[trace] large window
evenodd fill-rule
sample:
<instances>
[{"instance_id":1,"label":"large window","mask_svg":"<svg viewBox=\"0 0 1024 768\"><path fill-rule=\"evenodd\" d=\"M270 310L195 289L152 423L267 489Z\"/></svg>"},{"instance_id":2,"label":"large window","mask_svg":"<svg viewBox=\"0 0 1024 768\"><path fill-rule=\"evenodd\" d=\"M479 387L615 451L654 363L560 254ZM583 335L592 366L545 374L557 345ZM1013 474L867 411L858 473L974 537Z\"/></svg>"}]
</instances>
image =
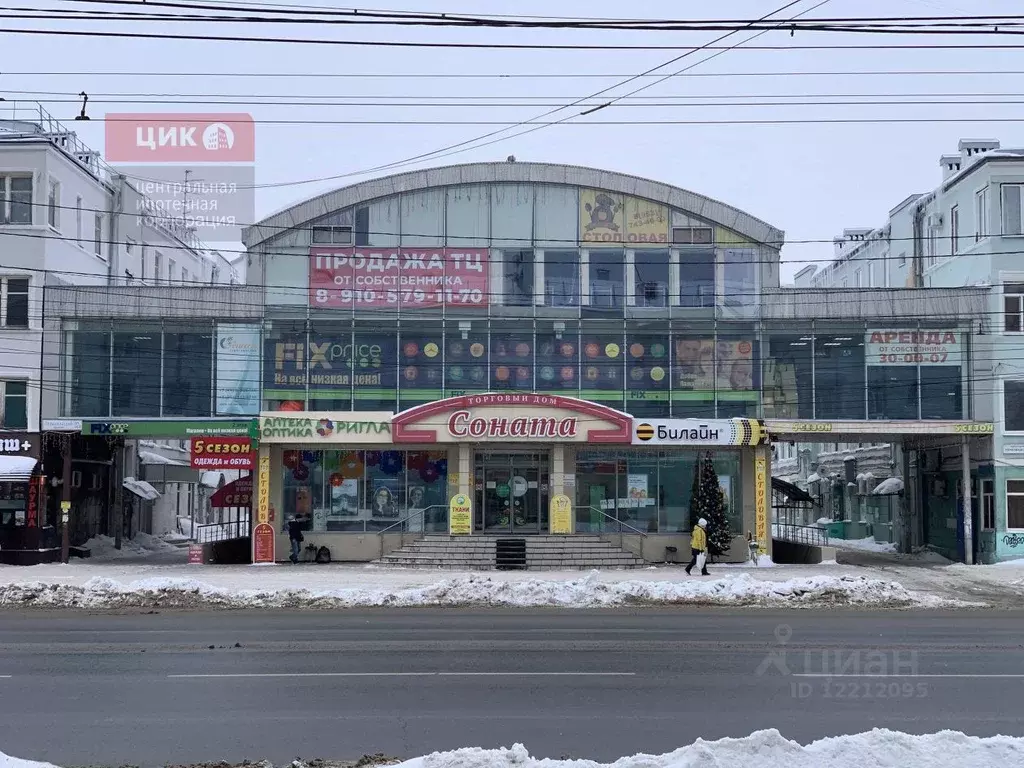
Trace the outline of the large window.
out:
<instances>
[{"instance_id":1,"label":"large window","mask_svg":"<svg viewBox=\"0 0 1024 768\"><path fill-rule=\"evenodd\" d=\"M636 417L665 418L670 417L669 336L668 322L658 323L640 323L628 334L626 347L627 411Z\"/></svg>"},{"instance_id":2,"label":"large window","mask_svg":"<svg viewBox=\"0 0 1024 768\"><path fill-rule=\"evenodd\" d=\"M29 324L29 278L20 278L7 277L0 279L0 319L3 327L14 328L27 328Z\"/></svg>"},{"instance_id":3,"label":"large window","mask_svg":"<svg viewBox=\"0 0 1024 768\"><path fill-rule=\"evenodd\" d=\"M282 532L286 531L288 522L294 514L298 516L306 530L361 533L385 529L419 531L447 531L447 455L445 451L343 450L312 451L304 450L286 450L283 457L283 499Z\"/></svg>"},{"instance_id":4,"label":"large window","mask_svg":"<svg viewBox=\"0 0 1024 768\"><path fill-rule=\"evenodd\" d=\"M398 372L397 360L398 354L397 325L392 321L357 321L353 357L353 371L354 409L361 411L396 411Z\"/></svg>"},{"instance_id":5,"label":"large window","mask_svg":"<svg viewBox=\"0 0 1024 768\"><path fill-rule=\"evenodd\" d=\"M449 319L445 336L446 341L444 367L445 396L461 395L467 392L488 391L488 333L485 321L477 320L472 321ZM509 381L526 381L530 376L521 370L524 365L529 369L532 355L532 344L520 340L509 351L512 355L504 359L509 362L514 359L523 365L515 366L509 375ZM491 339L491 356L493 360L496 339ZM523 353L522 343L526 343L526 354Z\"/></svg>"},{"instance_id":6,"label":"large window","mask_svg":"<svg viewBox=\"0 0 1024 768\"><path fill-rule=\"evenodd\" d=\"M1003 380L1003 398L1004 432L1024 432L1024 380Z\"/></svg>"},{"instance_id":7,"label":"large window","mask_svg":"<svg viewBox=\"0 0 1024 768\"><path fill-rule=\"evenodd\" d=\"M1024 205L1024 195L1022 191L1024 185L1018 184L1001 184L1002 221L1002 235L1019 235L1024 234L1024 213L1022 213L1022 205Z\"/></svg>"},{"instance_id":8,"label":"large window","mask_svg":"<svg viewBox=\"0 0 1024 768\"><path fill-rule=\"evenodd\" d=\"M491 389L498 390L531 391L533 387L533 376L534 342L532 333L510 333L491 331Z\"/></svg>"},{"instance_id":9,"label":"large window","mask_svg":"<svg viewBox=\"0 0 1024 768\"><path fill-rule=\"evenodd\" d=\"M921 365L920 372L921 419L963 419L962 373L960 365Z\"/></svg>"},{"instance_id":10,"label":"large window","mask_svg":"<svg viewBox=\"0 0 1024 768\"><path fill-rule=\"evenodd\" d=\"M975 192L975 240L976 242L988 236L989 198L988 186Z\"/></svg>"},{"instance_id":11,"label":"large window","mask_svg":"<svg viewBox=\"0 0 1024 768\"><path fill-rule=\"evenodd\" d=\"M734 308L750 307L759 303L756 293L756 273L758 258L757 250L749 248L736 248L723 250L723 293L722 302L723 306Z\"/></svg>"},{"instance_id":12,"label":"large window","mask_svg":"<svg viewBox=\"0 0 1024 768\"><path fill-rule=\"evenodd\" d=\"M772 333L768 345L768 355L765 362L763 402L765 418L789 418L810 419L814 418L812 359L813 338L811 334L778 334Z\"/></svg>"},{"instance_id":13,"label":"large window","mask_svg":"<svg viewBox=\"0 0 1024 768\"><path fill-rule=\"evenodd\" d=\"M536 348L536 387L538 391L552 391L574 396L578 394L579 384L579 337L577 323L570 321L538 321Z\"/></svg>"},{"instance_id":14,"label":"large window","mask_svg":"<svg viewBox=\"0 0 1024 768\"><path fill-rule=\"evenodd\" d=\"M1024 332L1024 283L1005 283L1003 287L1004 305L1004 332Z\"/></svg>"},{"instance_id":15,"label":"large window","mask_svg":"<svg viewBox=\"0 0 1024 768\"><path fill-rule=\"evenodd\" d=\"M869 419L914 420L918 419L918 378L916 366L883 366L869 365L867 371Z\"/></svg>"},{"instance_id":16,"label":"large window","mask_svg":"<svg viewBox=\"0 0 1024 768\"><path fill-rule=\"evenodd\" d=\"M47 218L49 226L59 230L60 218L60 183L52 178L49 182L49 190L47 204Z\"/></svg>"},{"instance_id":17,"label":"large window","mask_svg":"<svg viewBox=\"0 0 1024 768\"><path fill-rule=\"evenodd\" d=\"M104 218L101 214L96 214L94 220L94 236L93 240L94 252L97 255L102 256L102 248L104 236Z\"/></svg>"},{"instance_id":18,"label":"large window","mask_svg":"<svg viewBox=\"0 0 1024 768\"><path fill-rule=\"evenodd\" d=\"M714 335L713 329L708 328L705 333L696 333L692 336L677 332L672 335L673 372L672 415L678 418L715 418L715 395L716 377Z\"/></svg>"},{"instance_id":19,"label":"large window","mask_svg":"<svg viewBox=\"0 0 1024 768\"><path fill-rule=\"evenodd\" d=\"M544 281L546 302L548 306L559 307L574 307L579 305L580 279L580 273L579 268L580 256L577 250L544 250Z\"/></svg>"},{"instance_id":20,"label":"large window","mask_svg":"<svg viewBox=\"0 0 1024 768\"><path fill-rule=\"evenodd\" d=\"M1024 529L1024 480L1006 480L1007 529Z\"/></svg>"},{"instance_id":21,"label":"large window","mask_svg":"<svg viewBox=\"0 0 1024 768\"><path fill-rule=\"evenodd\" d=\"M576 476L577 532L608 530L617 521L642 531L667 533L688 532L696 522L691 513L692 488L695 470L700 454L696 451L586 451L577 453ZM739 455L727 450L713 454L713 462L727 501L727 514L732 532L742 536L742 495Z\"/></svg>"},{"instance_id":22,"label":"large window","mask_svg":"<svg viewBox=\"0 0 1024 768\"><path fill-rule=\"evenodd\" d=\"M623 327L621 323L597 320L583 324L581 342L582 373L581 378L581 396L587 399L606 401L612 401L613 407L622 408L624 384L624 372Z\"/></svg>"},{"instance_id":23,"label":"large window","mask_svg":"<svg viewBox=\"0 0 1024 768\"><path fill-rule=\"evenodd\" d=\"M32 212L32 205L33 189L31 176L0 176L0 224L31 224L33 219Z\"/></svg>"},{"instance_id":24,"label":"large window","mask_svg":"<svg viewBox=\"0 0 1024 768\"><path fill-rule=\"evenodd\" d=\"M502 303L509 306L528 306L533 303L534 283L534 252L530 250L504 250L502 254L503 273L502 290Z\"/></svg>"},{"instance_id":25,"label":"large window","mask_svg":"<svg viewBox=\"0 0 1024 768\"><path fill-rule=\"evenodd\" d=\"M159 330L141 330L113 333L112 404L112 416L159 416L161 401L161 334ZM208 393L210 388L210 378L206 384Z\"/></svg>"},{"instance_id":26,"label":"large window","mask_svg":"<svg viewBox=\"0 0 1024 768\"><path fill-rule=\"evenodd\" d=\"M680 305L684 307L693 307L698 308L713 307L715 302L715 255L713 250L697 250L683 249L679 251L680 261Z\"/></svg>"},{"instance_id":27,"label":"large window","mask_svg":"<svg viewBox=\"0 0 1024 768\"><path fill-rule=\"evenodd\" d=\"M28 428L27 407L27 381L0 381L0 429L14 430Z\"/></svg>"},{"instance_id":28,"label":"large window","mask_svg":"<svg viewBox=\"0 0 1024 768\"><path fill-rule=\"evenodd\" d=\"M399 346L399 393L401 410L417 405L441 399L444 395L444 363L442 355L444 343L443 331L440 322L421 322L404 323L400 329ZM473 340L468 347L469 359L486 361L487 349L485 341ZM463 375L463 370L460 364L455 363L455 377Z\"/></svg>"},{"instance_id":29,"label":"large window","mask_svg":"<svg viewBox=\"0 0 1024 768\"><path fill-rule=\"evenodd\" d=\"M82 331L66 334L66 346L70 359L67 384L68 392L64 414L81 417L101 417L110 415L111 336L109 332L95 332Z\"/></svg>"},{"instance_id":30,"label":"large window","mask_svg":"<svg viewBox=\"0 0 1024 768\"><path fill-rule=\"evenodd\" d=\"M950 228L951 254L957 254L960 249L960 231L959 206L953 205L950 211Z\"/></svg>"},{"instance_id":31,"label":"large window","mask_svg":"<svg viewBox=\"0 0 1024 768\"><path fill-rule=\"evenodd\" d=\"M597 308L615 308L624 306L625 287L624 272L624 252L616 249L611 250L593 249L589 252L589 264L590 298L591 306Z\"/></svg>"},{"instance_id":32,"label":"large window","mask_svg":"<svg viewBox=\"0 0 1024 768\"><path fill-rule=\"evenodd\" d=\"M635 290L635 307L668 307L669 283L669 252L665 250L636 250L634 256Z\"/></svg>"},{"instance_id":33,"label":"large window","mask_svg":"<svg viewBox=\"0 0 1024 768\"><path fill-rule=\"evenodd\" d=\"M213 386L213 371L214 361L212 333L183 332L179 333L167 332L164 336L163 383L163 416L208 416L212 411L211 395Z\"/></svg>"},{"instance_id":34,"label":"large window","mask_svg":"<svg viewBox=\"0 0 1024 768\"><path fill-rule=\"evenodd\" d=\"M866 406L865 393L866 378L865 364L864 333L862 329L846 334L816 335L814 344L815 356L815 419L864 419Z\"/></svg>"}]
</instances>

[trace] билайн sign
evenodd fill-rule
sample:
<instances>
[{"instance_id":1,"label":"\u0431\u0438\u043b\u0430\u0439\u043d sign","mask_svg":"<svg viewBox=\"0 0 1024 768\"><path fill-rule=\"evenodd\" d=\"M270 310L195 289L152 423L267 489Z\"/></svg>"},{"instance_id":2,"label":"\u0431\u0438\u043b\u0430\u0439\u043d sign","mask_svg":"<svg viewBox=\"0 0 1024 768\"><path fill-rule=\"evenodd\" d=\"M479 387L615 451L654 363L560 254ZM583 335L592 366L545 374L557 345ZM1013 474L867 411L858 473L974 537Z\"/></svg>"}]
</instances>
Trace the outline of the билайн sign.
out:
<instances>
[{"instance_id":1,"label":"\u0431\u0438\u043b\u0430\u0439\u043d sign","mask_svg":"<svg viewBox=\"0 0 1024 768\"><path fill-rule=\"evenodd\" d=\"M760 420L744 418L715 420L683 419L634 419L632 441L633 445L692 445L751 446L766 443L769 436Z\"/></svg>"}]
</instances>

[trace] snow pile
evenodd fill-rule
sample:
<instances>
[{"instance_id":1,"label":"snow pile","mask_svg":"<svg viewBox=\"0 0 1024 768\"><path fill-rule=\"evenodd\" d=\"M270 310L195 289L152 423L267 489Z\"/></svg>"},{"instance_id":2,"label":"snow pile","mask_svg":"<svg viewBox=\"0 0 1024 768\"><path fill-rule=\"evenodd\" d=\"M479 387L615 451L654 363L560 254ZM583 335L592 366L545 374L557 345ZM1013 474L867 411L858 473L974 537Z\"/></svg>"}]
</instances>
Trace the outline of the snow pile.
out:
<instances>
[{"instance_id":1,"label":"snow pile","mask_svg":"<svg viewBox=\"0 0 1024 768\"><path fill-rule=\"evenodd\" d=\"M20 759L12 757L0 752L0 768L55 768L51 764Z\"/></svg>"},{"instance_id":2,"label":"snow pile","mask_svg":"<svg viewBox=\"0 0 1024 768\"><path fill-rule=\"evenodd\" d=\"M141 463L147 465L187 466L190 465L185 461L180 461L172 459L151 451L139 451L138 456Z\"/></svg>"},{"instance_id":3,"label":"snow pile","mask_svg":"<svg viewBox=\"0 0 1024 768\"><path fill-rule=\"evenodd\" d=\"M521 743L507 749L489 750L470 748L418 758L399 764L398 768L722 768L747 765L762 768L865 768L903 768L907 766L928 766L932 768L989 768L993 766L1024 765L1024 738L1003 736L980 738L952 731L923 735L910 735L885 729L876 729L862 734L825 738L804 746L781 735L777 729L756 732L744 738L727 738L714 741L698 740L669 754L654 756L640 754L622 758L608 765L586 760L558 760L533 758Z\"/></svg>"},{"instance_id":4,"label":"snow pile","mask_svg":"<svg viewBox=\"0 0 1024 768\"><path fill-rule=\"evenodd\" d=\"M132 539L122 538L121 549L116 549L114 538L102 535L90 539L83 546L89 550L91 560L113 560L125 558L132 558L145 557L158 552L178 552L177 548L160 539L149 534L140 532Z\"/></svg>"},{"instance_id":5,"label":"snow pile","mask_svg":"<svg viewBox=\"0 0 1024 768\"><path fill-rule=\"evenodd\" d=\"M861 605L896 607L941 604L940 598L914 595L898 583L859 576L816 575L779 581L757 580L747 573L718 579L691 578L684 581L601 581L596 571L581 579L554 581L532 578L514 582L475 575L454 577L427 584L392 587L331 587L320 589L284 587L262 589L217 587L192 578L151 577L124 584L106 577L94 577L80 585L17 582L0 586L0 606L33 606L83 608L122 607L178 607L211 606L234 608L357 608L388 606L486 606L590 608L626 605L721 605L788 606Z\"/></svg>"},{"instance_id":6,"label":"snow pile","mask_svg":"<svg viewBox=\"0 0 1024 768\"><path fill-rule=\"evenodd\" d=\"M830 545L840 549L856 550L860 551L882 553L896 553L896 547L895 543L879 542L872 537L867 537L862 539L830 539Z\"/></svg>"}]
</instances>

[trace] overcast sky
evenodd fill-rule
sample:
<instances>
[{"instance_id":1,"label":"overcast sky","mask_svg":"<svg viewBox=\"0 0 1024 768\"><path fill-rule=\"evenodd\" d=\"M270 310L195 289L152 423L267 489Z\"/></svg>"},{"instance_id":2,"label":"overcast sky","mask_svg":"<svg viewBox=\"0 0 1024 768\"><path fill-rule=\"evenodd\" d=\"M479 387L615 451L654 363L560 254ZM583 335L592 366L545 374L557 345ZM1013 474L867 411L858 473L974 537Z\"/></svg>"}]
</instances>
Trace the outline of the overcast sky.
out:
<instances>
[{"instance_id":1,"label":"overcast sky","mask_svg":"<svg viewBox=\"0 0 1024 768\"><path fill-rule=\"evenodd\" d=\"M803 262L831 258L831 239L845 227L882 225L889 209L910 194L933 188L940 181L939 155L955 151L959 138L999 138L1005 147L1024 145L1019 125L992 119L1020 117L1023 74L927 75L908 73L923 70L1024 71L1019 50L807 50L745 51L740 47L700 64L710 53L695 53L661 71L669 74L688 66L693 77L677 77L642 92L649 102L690 101L697 105L619 106L507 141L401 169L506 158L596 166L650 178L687 188L738 207L786 231L784 279L790 279ZM498 130L501 126L285 124L262 123L271 120L518 121L594 92L682 54L671 50L586 51L392 48L4 35L0 92L7 100L0 113L9 117L16 91L89 93L93 119L107 112L245 111L257 118L257 183L275 185L257 192L257 219L309 196L377 175L357 172ZM700 45L723 33L473 30L259 24L121 24L107 21L4 21L3 27L86 29L364 40ZM783 5L783 0L733 0L712 4L658 0L609 1L539 0L482 3L478 0L383 0L373 8L454 12L649 18L757 18ZM1020 0L832 0L803 18L884 15L1012 14L1021 12ZM791 45L1016 43L1021 37L969 38L770 32L751 44ZM515 106L422 107L368 106L282 106L274 100L284 96L344 101L344 97L496 97ZM823 106L821 96L898 102L905 98L945 101L994 100L1014 103ZM598 121L763 120L765 125L595 125ZM375 77L415 74L603 75L596 78L566 77L482 79ZM771 124L772 120L917 118L919 123ZM79 111L72 98L51 95L42 101L54 116L70 119ZM81 137L98 150L103 146L102 122L74 124ZM894 71L906 74L791 76L777 73ZM67 11L87 5L21 0L22 5ZM231 105L201 105L193 94L227 94ZM810 105L740 106L742 101L804 101ZM139 94L150 103L119 103L104 94ZM810 8L821 0L804 0L779 18ZM348 77L273 77L282 73L344 75ZM39 71L120 73L45 76ZM537 97L553 97L542 107L529 103ZM131 71L163 73L159 76L132 76ZM649 79L611 92L622 94ZM730 36L730 45L752 33ZM322 179L350 173L349 179Z\"/></svg>"}]
</instances>

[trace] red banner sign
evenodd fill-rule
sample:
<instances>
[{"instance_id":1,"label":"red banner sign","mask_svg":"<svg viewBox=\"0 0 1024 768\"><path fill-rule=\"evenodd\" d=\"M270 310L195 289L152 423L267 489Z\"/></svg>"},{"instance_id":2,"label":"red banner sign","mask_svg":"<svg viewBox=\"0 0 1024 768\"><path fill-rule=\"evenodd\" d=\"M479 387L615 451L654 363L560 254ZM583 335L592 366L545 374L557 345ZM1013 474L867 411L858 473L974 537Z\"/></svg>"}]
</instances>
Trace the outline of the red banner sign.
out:
<instances>
[{"instance_id":1,"label":"red banner sign","mask_svg":"<svg viewBox=\"0 0 1024 768\"><path fill-rule=\"evenodd\" d=\"M488 250L484 248L401 248L385 249L363 248L311 248L310 255L309 303L313 307L346 308L352 307L393 309L400 307L431 308L445 306L487 307L488 303Z\"/></svg>"},{"instance_id":2,"label":"red banner sign","mask_svg":"<svg viewBox=\"0 0 1024 768\"><path fill-rule=\"evenodd\" d=\"M191 468L206 470L219 469L251 469L254 465L254 456L251 439L247 437L220 437L202 438L197 437L191 439Z\"/></svg>"},{"instance_id":3,"label":"red banner sign","mask_svg":"<svg viewBox=\"0 0 1024 768\"><path fill-rule=\"evenodd\" d=\"M252 477L243 477L224 485L211 495L211 508L244 507L251 507L253 491Z\"/></svg>"}]
</instances>

